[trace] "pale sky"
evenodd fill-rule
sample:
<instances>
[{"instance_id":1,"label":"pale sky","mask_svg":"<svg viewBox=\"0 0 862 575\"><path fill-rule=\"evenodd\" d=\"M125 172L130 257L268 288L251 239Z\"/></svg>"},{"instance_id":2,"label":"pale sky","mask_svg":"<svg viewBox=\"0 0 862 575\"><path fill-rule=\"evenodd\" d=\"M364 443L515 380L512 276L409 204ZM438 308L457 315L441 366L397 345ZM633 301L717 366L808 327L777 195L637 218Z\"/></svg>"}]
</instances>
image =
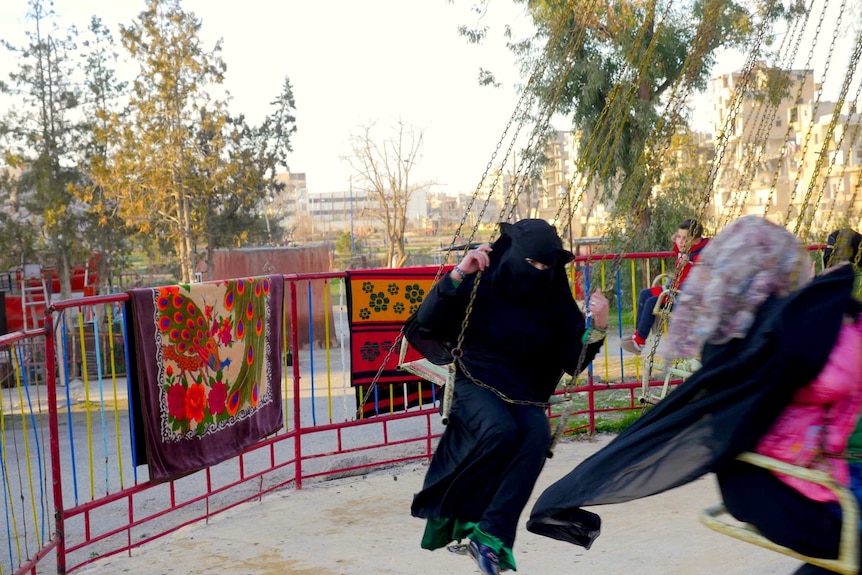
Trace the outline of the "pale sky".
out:
<instances>
[{"instance_id":1,"label":"pale sky","mask_svg":"<svg viewBox=\"0 0 862 575\"><path fill-rule=\"evenodd\" d=\"M225 86L232 95L232 112L244 114L257 124L269 110L268 103L278 95L285 75L291 80L296 100L297 129L289 162L292 172L305 172L310 193L347 190L350 169L342 157L348 154L347 137L363 123L375 121L384 128L400 120L425 132L425 147L416 175L419 180L436 182L436 189L453 193L474 190L517 102L516 84L520 81L516 65L501 36L506 23L521 31L529 30L529 20L511 0L494 1L483 22L490 27L489 37L482 46L469 45L457 32L458 25L476 23L477 16L469 10L472 0L291 0L274 1L248 0L227 5L209 0L183 0L183 7L202 19L201 38L208 49L220 38L224 41L222 55L227 67ZM55 0L55 11L66 21L85 29L92 14L98 14L118 38L118 23L130 23L146 5L142 0ZM5 0L0 3L0 37L23 45L27 0ZM741 68L746 56L728 53L718 60L713 76ZM502 88L478 87L477 78L480 67L492 69L503 83ZM699 129L711 132L709 110L700 96L693 123ZM836 50L832 66L846 71L849 42L844 38L844 48ZM819 41L828 42L836 18L830 13ZM5 54L0 55L0 77L7 79L10 61ZM572 126L558 117L553 128L567 130ZM804 44L796 64L803 61L810 43ZM815 60L815 72L824 59ZM834 83L827 92L838 92Z\"/></svg>"},{"instance_id":2,"label":"pale sky","mask_svg":"<svg viewBox=\"0 0 862 575\"><path fill-rule=\"evenodd\" d=\"M341 158L349 153L348 136L362 124L375 121L382 126L392 126L398 119L425 132L424 154L417 168L419 180L436 182L439 190L454 192L474 190L518 99L514 87L519 80L514 61L502 38L504 21L524 30L530 21L507 0L495 3L487 19L494 35L482 46L469 45L457 32L458 25L476 22L476 15L469 11L470 0L330 0L326 1L290 0L279 1L249 0L227 4L205 0L183 0L183 7L202 19L201 36L207 49L223 38L223 58L227 66L225 86L233 96L232 111L244 114L257 124L269 110L269 102L279 94L285 75L290 78L296 100L297 129L289 162L291 171L306 173L310 193L347 190L350 168ZM118 40L118 23L129 24L145 7L143 0L55 0L54 10L65 20L85 29L93 13L99 15ZM27 0L5 0L0 3L0 37L23 44ZM504 82L503 88L478 87L477 78L481 66L494 70ZM0 77L8 78L8 57L0 60Z\"/></svg>"}]
</instances>

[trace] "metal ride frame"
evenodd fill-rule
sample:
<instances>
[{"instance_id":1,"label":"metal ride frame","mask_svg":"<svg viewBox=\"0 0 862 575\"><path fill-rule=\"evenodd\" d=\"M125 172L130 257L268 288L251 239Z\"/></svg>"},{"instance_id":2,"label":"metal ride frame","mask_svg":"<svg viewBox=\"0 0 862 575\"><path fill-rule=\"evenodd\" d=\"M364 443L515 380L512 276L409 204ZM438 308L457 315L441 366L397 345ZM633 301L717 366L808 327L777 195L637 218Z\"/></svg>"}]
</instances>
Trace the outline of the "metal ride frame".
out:
<instances>
[{"instance_id":1,"label":"metal ride frame","mask_svg":"<svg viewBox=\"0 0 862 575\"><path fill-rule=\"evenodd\" d=\"M826 487L835 493L841 506L842 524L838 558L830 559L806 556L771 541L762 535L752 526L729 522L727 518L728 512L722 503L704 510L700 516L701 522L711 529L724 534L844 575L856 575L859 571L859 510L856 496L847 488L840 484L824 472L796 466L756 453L747 452L737 456L739 460L749 464L799 478Z\"/></svg>"},{"instance_id":2,"label":"metal ride frame","mask_svg":"<svg viewBox=\"0 0 862 575\"><path fill-rule=\"evenodd\" d=\"M145 468L139 469L129 436L127 405L130 397L113 358L124 356L126 319L122 311L126 293L55 302L46 329L0 336L0 351L8 351L15 387L0 389L0 486L4 491L8 549L0 554L0 572L9 573L72 572L108 556L132 552L137 547L247 501L259 500L264 494L333 475L356 473L397 463L428 459L442 428L437 406L427 403L401 413L382 408L379 415L356 420L353 389L345 386L340 395L334 383L339 376L329 338L309 333L310 340L327 342L309 349L300 344L300 310L320 305L310 285L323 283L327 326L336 321L332 311L344 305L336 298L344 272L285 276L290 303L285 306L284 395L285 424L282 430L228 461L173 481L157 484L149 481ZM615 366L607 349L580 381L560 393L586 401L557 403L548 413L549 419L560 418L560 404L579 421L568 430L595 433L597 419L606 413L642 410L637 398L643 383L621 362ZM105 318L109 338L80 338L84 385L64 379L64 355L76 345L64 337L75 330L54 329L76 314L80 322L88 318ZM25 354L36 345L46 351L46 381L37 381L24 364ZM607 394L629 398L624 404L602 404ZM340 417L335 411L339 399L349 416ZM633 257L663 257L667 254L629 254ZM340 356L351 334L344 332ZM101 349L117 342L121 349Z\"/></svg>"},{"instance_id":3,"label":"metal ride frame","mask_svg":"<svg viewBox=\"0 0 862 575\"><path fill-rule=\"evenodd\" d=\"M300 343L301 311L320 305L326 312L326 327L336 323L334 310L343 309L343 272L285 276L288 297L282 329L285 333L283 396L286 423L281 430L226 462L169 482L153 484L138 463L130 434L128 402L134 401L122 363L129 365L124 307L128 294L103 295L55 302L43 329L0 336L0 351L8 351L15 387L0 389L0 485L3 491L7 549L0 549L0 572L10 574L72 572L109 556L133 552L134 548L243 503L289 486L300 490L305 482L429 458L442 428L437 406L429 403L398 413L382 407L378 416L356 419L354 390L346 385L339 391L334 384L346 372L333 366L340 351L329 346L330 334L308 334L320 345L309 348ZM630 375L606 376L618 383L595 383L592 379L567 393L587 399L577 406L565 404L572 415L584 419L570 429L594 433L597 417L610 412L638 410L635 391L641 385ZM23 362L27 352L35 346L46 351L46 372L38 382ZM624 405L605 407L596 399L610 393L629 397ZM80 374L71 379L70 356L83 361ZM344 329L340 349L343 364L350 333ZM90 335L72 341L66 335L82 332L85 323ZM324 297L315 296L311 284L324 284ZM548 411L549 419L560 418L559 408ZM335 412L339 402L344 404L344 417Z\"/></svg>"}]
</instances>

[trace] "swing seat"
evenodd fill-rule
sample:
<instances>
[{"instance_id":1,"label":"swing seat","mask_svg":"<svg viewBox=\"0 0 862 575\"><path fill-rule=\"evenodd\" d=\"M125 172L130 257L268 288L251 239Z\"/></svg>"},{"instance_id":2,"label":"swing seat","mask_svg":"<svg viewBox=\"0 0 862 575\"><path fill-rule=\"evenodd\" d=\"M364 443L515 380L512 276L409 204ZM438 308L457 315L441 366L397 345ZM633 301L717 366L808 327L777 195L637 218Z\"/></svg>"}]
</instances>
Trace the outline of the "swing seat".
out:
<instances>
[{"instance_id":1,"label":"swing seat","mask_svg":"<svg viewBox=\"0 0 862 575\"><path fill-rule=\"evenodd\" d=\"M422 358L411 361L405 361L408 347L408 341L406 337L402 337L400 347L397 369L413 374L441 387L448 383L452 377L453 364L441 365L435 364L426 358Z\"/></svg>"},{"instance_id":2,"label":"swing seat","mask_svg":"<svg viewBox=\"0 0 862 575\"><path fill-rule=\"evenodd\" d=\"M685 380L701 367L701 362L693 358L674 361L670 366L666 366L659 364L654 364L654 367L664 371L664 381L660 392L658 396L649 394L650 384L649 376L646 369L644 371L642 386L642 392L640 400L641 404L655 404L659 401L665 398L670 390L670 384L672 380L677 379Z\"/></svg>"},{"instance_id":3,"label":"swing seat","mask_svg":"<svg viewBox=\"0 0 862 575\"><path fill-rule=\"evenodd\" d=\"M443 365L436 364L425 358L414 360L409 362L405 361L408 347L408 339L402 336L397 369L408 372L442 388L443 394L441 409L441 420L444 425L448 425L449 417L449 410L452 403L454 392L455 368L454 363Z\"/></svg>"},{"instance_id":4,"label":"swing seat","mask_svg":"<svg viewBox=\"0 0 862 575\"><path fill-rule=\"evenodd\" d=\"M836 494L841 507L842 524L838 558L829 559L806 556L786 547L776 544L762 535L753 526L730 522L724 518L730 515L722 503L704 510L700 515L701 522L714 531L781 553L834 572L849 575L859 573L859 513L858 504L853 493L826 473L793 465L756 453L747 452L737 456L739 460L747 463L825 486Z\"/></svg>"},{"instance_id":5,"label":"swing seat","mask_svg":"<svg viewBox=\"0 0 862 575\"><path fill-rule=\"evenodd\" d=\"M651 357L653 368L659 371L664 371L664 380L660 394L656 396L650 395L650 375L653 370L644 368L642 378L642 391L640 399L640 404L655 404L666 396L672 379L686 379L702 365L695 359L689 359L676 361L669 365L656 362L654 357ZM670 315L670 310L665 303L671 298L676 298L679 294L679 290L671 287L665 287L671 284L675 275L671 273L664 273L655 277L652 283L652 287L665 286L659 295L652 311L653 316L665 318ZM655 335L652 331L647 339L644 349L653 349Z\"/></svg>"},{"instance_id":6,"label":"swing seat","mask_svg":"<svg viewBox=\"0 0 862 575\"><path fill-rule=\"evenodd\" d=\"M450 367L437 365L432 363L426 359L413 360L415 361L401 363L397 368L422 378L429 382L442 387L448 382Z\"/></svg>"},{"instance_id":7,"label":"swing seat","mask_svg":"<svg viewBox=\"0 0 862 575\"><path fill-rule=\"evenodd\" d=\"M642 379L642 391L640 399L640 404L655 404L664 399L670 390L670 384L673 379L678 379L685 380L702 366L699 360L693 358L674 361L671 366L666 366L656 363L653 365L660 370L664 370L664 379L660 394L656 396L650 394L650 380L648 370L644 368L644 373Z\"/></svg>"},{"instance_id":8,"label":"swing seat","mask_svg":"<svg viewBox=\"0 0 862 575\"><path fill-rule=\"evenodd\" d=\"M679 289L671 287L675 274L669 273L663 273L655 277L652 283L653 287L660 286L664 286L651 313L655 316L670 315L670 309L665 306L664 302L679 295Z\"/></svg>"}]
</instances>

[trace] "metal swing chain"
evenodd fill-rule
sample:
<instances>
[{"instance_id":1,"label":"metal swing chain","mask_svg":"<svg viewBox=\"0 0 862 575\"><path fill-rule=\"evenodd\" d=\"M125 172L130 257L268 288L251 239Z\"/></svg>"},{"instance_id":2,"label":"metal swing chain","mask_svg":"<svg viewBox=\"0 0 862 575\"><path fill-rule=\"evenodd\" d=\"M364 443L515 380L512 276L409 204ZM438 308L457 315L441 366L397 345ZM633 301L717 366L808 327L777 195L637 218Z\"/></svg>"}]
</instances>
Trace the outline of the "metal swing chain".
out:
<instances>
[{"instance_id":1,"label":"metal swing chain","mask_svg":"<svg viewBox=\"0 0 862 575\"><path fill-rule=\"evenodd\" d=\"M802 177L802 170L797 170L796 177L790 191L787 208L782 223L786 226L790 223L792 209ZM803 159L807 154L813 131L813 121L809 126L805 134L803 144L800 151L800 155ZM834 35L825 62L823 76L828 73L835 45L836 38ZM821 96L818 91L812 110L812 118L817 117L821 101ZM824 7L814 33L819 36L820 31L825 17L826 11ZM839 11L838 22L840 23L846 4L846 0L842 0ZM812 43L811 52L816 48ZM800 210L800 218L805 210Z\"/></svg>"},{"instance_id":2,"label":"metal swing chain","mask_svg":"<svg viewBox=\"0 0 862 575\"><path fill-rule=\"evenodd\" d=\"M853 120L857 115L855 104L847 117L838 139L835 143L835 150L841 150L844 141L848 134L847 124L851 125L849 141L856 142L860 131L860 123ZM830 162L818 191L814 205L819 206L826 190L829 180L838 158L838 154L831 154ZM849 82L855 74L856 62L860 56L859 43L862 39L859 38L851 60L851 64L844 82ZM831 204L827 213L826 229L830 229L835 209L837 208L838 194L833 192ZM852 102L858 102L862 91L862 83L859 83ZM811 216L804 231L804 236L809 236L814 214ZM836 103L836 109L843 108L845 101L843 92ZM848 165L844 163L841 170L840 176L841 180L846 176ZM821 152L821 156L827 153L826 145L831 138L824 140L824 147ZM816 172L812 176L812 181L816 176Z\"/></svg>"},{"instance_id":3,"label":"metal swing chain","mask_svg":"<svg viewBox=\"0 0 862 575\"><path fill-rule=\"evenodd\" d=\"M466 222L467 217L496 158L511 127L519 117L519 110L526 105L531 105L536 96L535 91L529 88L536 83L538 77L543 76L548 66L550 59L547 57L538 59L536 67L520 97L515 109L510 117L486 167L456 230L448 251L453 249L455 241ZM404 336L404 331L402 327L383 359L376 373L364 394L356 411L357 418L374 391L385 368L397 347L401 342ZM473 228L465 249L465 253L477 232L481 219L490 201L493 190L500 176L498 173ZM523 115L518 121L515 134L512 138L506 153L506 158L510 155L518 134L524 125ZM444 263L439 266L432 285L436 284L439 280L445 267ZM556 36L550 38L546 48L546 55L550 53Z\"/></svg>"},{"instance_id":4,"label":"metal swing chain","mask_svg":"<svg viewBox=\"0 0 862 575\"><path fill-rule=\"evenodd\" d=\"M785 160L786 152L778 158L773 176L769 194L764 207L763 217L767 217L772 206L774 197L778 182ZM802 28L801 28L794 51L796 51L803 38L806 29L811 16L814 0L811 0L806 10ZM822 26L829 0L825 0L817 25L815 27L815 32L818 36ZM807 55L806 62L802 69L810 69L816 47L813 43ZM785 142L789 141L790 135L793 130L793 124L789 122L783 138ZM795 97L795 101L800 101L805 84L801 82L797 90ZM740 212L744 209L740 206ZM727 222L732 221L728 218Z\"/></svg>"},{"instance_id":5,"label":"metal swing chain","mask_svg":"<svg viewBox=\"0 0 862 575\"><path fill-rule=\"evenodd\" d=\"M822 167L824 158L827 154L829 144L832 140L840 114L856 69L856 65L862 53L862 34L857 39L850 61L848 72L845 76L841 91L830 121L821 150L817 157L807 191L800 209L799 217L794 228L794 234L798 236L802 229L806 234L810 229L810 223L804 224L807 218L803 217L807 212L818 175ZM827 169L824 181L824 186L830 175L836 159L834 154ZM842 138L836 143L839 150L847 130L842 130ZM812 209L811 220L815 215Z\"/></svg>"},{"instance_id":6,"label":"metal swing chain","mask_svg":"<svg viewBox=\"0 0 862 575\"><path fill-rule=\"evenodd\" d=\"M701 202L695 214L695 218L701 221L708 208L714 183L724 158L728 136L732 120L738 114L744 95L751 80L752 72L765 35L767 20L761 22L755 41L755 47L749 54L741 76L742 80L731 104L731 109L720 136L719 141L717 161L713 163L707 178L707 182L701 195ZM676 259L673 286L677 289L672 289L660 309L660 322L648 356L648 360L644 366L646 379L650 379L655 363L655 357L668 316L678 290L680 273L684 267L682 259ZM714 1L710 6L709 10L719 10Z\"/></svg>"},{"instance_id":7,"label":"metal swing chain","mask_svg":"<svg viewBox=\"0 0 862 575\"><path fill-rule=\"evenodd\" d=\"M707 32L711 35L718 12L722 4L720 0L713 0L708 7L701 25L701 29L696 36L701 41L696 44L694 49L689 55L683 65L683 72L674 86L669 97L665 112L661 117L654 132L654 140L661 146L659 155L666 153L670 143L670 137L665 136L664 132L670 123L661 121L661 118L677 118L686 99L687 94L691 89L691 82L685 82L689 79L685 73L693 69L696 57L701 57L706 48L706 43L703 39ZM637 188L631 192L629 201L617 203L617 213L623 213L626 207L636 208L636 212L645 208L649 198L644 194L638 194ZM552 439L551 451L557 443L566 427L570 414L570 410L564 410ZM611 263L611 275L616 274L621 264L623 253L615 255ZM585 360L588 345L582 345L576 373L580 373ZM637 164L643 171L646 163L647 150L652 149L652 145L647 145ZM648 177L644 173L642 185L648 181ZM682 97L678 94L682 84ZM639 188L638 183L630 187ZM627 183L634 181L630 178ZM671 121L670 126L674 125Z\"/></svg>"},{"instance_id":8,"label":"metal swing chain","mask_svg":"<svg viewBox=\"0 0 862 575\"><path fill-rule=\"evenodd\" d=\"M615 82L606 106L602 109L597 123L597 127L607 122L612 126L616 125L617 129L612 133L608 130L600 148L608 148L608 139L616 140L620 136L624 123L624 112L637 95L633 86L628 85L624 88L621 82ZM566 189L567 203L561 202L554 217L554 223L560 221L564 208L566 208L568 217L563 220L562 237L571 225L572 217L583 201L583 197L592 180L591 172L582 167L571 179ZM657 40L664 25L665 18L659 18L659 28L652 34L644 56L640 59L641 65L639 72L643 72L658 44ZM591 132L590 137L584 148L585 153L580 155L579 164L583 163L582 158L589 155L585 152L596 146L598 141L596 137L600 130L596 129ZM571 195L580 172L587 172L587 181L579 187L576 201L572 204ZM586 345L584 345L575 368L573 379L581 372L586 361ZM647 28L641 25L634 43L635 49L642 44ZM631 64L630 59L626 59L626 65L619 71L618 78L624 77ZM599 198L599 194L595 194L588 210L588 215L592 211ZM609 158L599 172L604 174L608 170ZM567 385L564 389L564 399L570 398L569 388ZM567 417L562 417L560 429L565 425ZM588 319L590 315L588 304L585 312ZM592 266L589 257L585 266ZM621 100L621 105L611 105ZM611 110L613 110L613 116L608 120ZM670 10L671 4L665 9ZM556 434L557 440L560 434Z\"/></svg>"},{"instance_id":9,"label":"metal swing chain","mask_svg":"<svg viewBox=\"0 0 862 575\"><path fill-rule=\"evenodd\" d=\"M682 67L682 71L669 96L664 112L661 116L653 133L652 143L646 145L638 163L642 173L638 181L631 186L637 188L644 185L648 185L649 179L647 172L647 157L662 157L667 151L670 145L670 134L664 132L673 132L674 120L679 118L687 97L693 86L692 80L695 73L714 31L717 17L723 5L722 0L712 0L708 5L696 36L697 40ZM635 214L645 209L649 199L646 194L638 193L638 188L630 191L629 202L618 203L617 214L623 214L629 207ZM702 202L699 213L705 213L709 202L711 186L707 186L702 197ZM615 256L611 263L611 276L618 272L624 254L620 253ZM652 369L655 351L654 349L649 361L648 369ZM763 26L758 37L762 39ZM648 153L655 148L654 153ZM745 68L750 71L750 66Z\"/></svg>"},{"instance_id":10,"label":"metal swing chain","mask_svg":"<svg viewBox=\"0 0 862 575\"><path fill-rule=\"evenodd\" d=\"M755 109L746 118L740 134L751 133L749 129L751 123L758 121L754 136L743 142L737 142L738 150L754 151L754 153L745 153L742 169L737 171L735 185L728 187L728 192L734 198L729 210L725 210L723 222L718 227L720 228L738 217L738 213L747 202L761 160L762 152L765 148L779 109L778 105L770 103L770 98L760 98ZM803 37L804 25L800 27L801 23L807 22L814 0L811 0L804 19L800 16L794 17L792 29L783 38L776 52L787 55L779 66L782 70L789 69L794 61ZM780 173L783 158L782 156L776 164L766 210L771 203L775 183ZM795 100L800 99L805 83L800 82ZM785 135L785 141L789 135L792 123L788 121L788 128ZM791 50L785 50L785 44L792 44Z\"/></svg>"},{"instance_id":11,"label":"metal swing chain","mask_svg":"<svg viewBox=\"0 0 862 575\"><path fill-rule=\"evenodd\" d=\"M452 351L453 360L464 375L474 384L492 392L505 402L517 405L526 405L546 408L551 404L548 402L540 402L510 398L498 390L480 380L471 374L463 361L463 345L467 327L474 308L476 296L482 279L482 271L478 271L473 284L470 296L455 347ZM530 140L533 141L536 133L543 133L547 131L551 117L562 92L565 75L569 68L565 68L560 72L554 93L554 97L544 106L544 120L533 133ZM531 158L522 162L522 167L525 163L530 166L535 159L533 154ZM567 48L573 44L571 39ZM515 187L514 182L509 195ZM514 200L517 201L517 194Z\"/></svg>"}]
</instances>

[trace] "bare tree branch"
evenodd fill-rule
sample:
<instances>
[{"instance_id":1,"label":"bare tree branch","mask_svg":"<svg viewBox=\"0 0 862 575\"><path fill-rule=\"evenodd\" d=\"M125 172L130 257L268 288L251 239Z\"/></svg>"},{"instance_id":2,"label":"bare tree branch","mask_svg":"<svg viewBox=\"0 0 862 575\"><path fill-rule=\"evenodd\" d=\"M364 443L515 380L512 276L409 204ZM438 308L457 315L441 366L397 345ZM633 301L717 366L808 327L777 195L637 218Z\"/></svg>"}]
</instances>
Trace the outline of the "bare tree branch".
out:
<instances>
[{"instance_id":1,"label":"bare tree branch","mask_svg":"<svg viewBox=\"0 0 862 575\"><path fill-rule=\"evenodd\" d=\"M374 122L360 126L356 133L350 135L352 154L346 158L356 177L354 181L358 189L377 201L373 215L382 222L386 243L387 266L402 267L407 259L405 240L408 217L408 206L415 192L428 186L427 182L413 182L411 178L414 169L421 160L424 132L398 120L386 137L379 137Z\"/></svg>"}]
</instances>

